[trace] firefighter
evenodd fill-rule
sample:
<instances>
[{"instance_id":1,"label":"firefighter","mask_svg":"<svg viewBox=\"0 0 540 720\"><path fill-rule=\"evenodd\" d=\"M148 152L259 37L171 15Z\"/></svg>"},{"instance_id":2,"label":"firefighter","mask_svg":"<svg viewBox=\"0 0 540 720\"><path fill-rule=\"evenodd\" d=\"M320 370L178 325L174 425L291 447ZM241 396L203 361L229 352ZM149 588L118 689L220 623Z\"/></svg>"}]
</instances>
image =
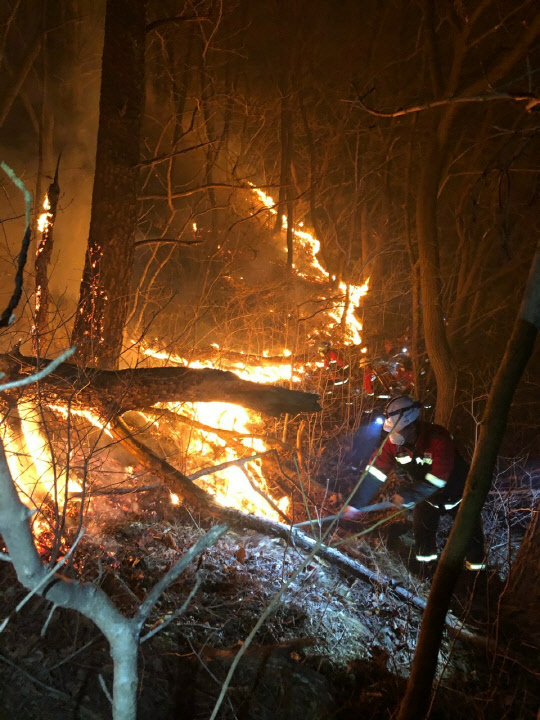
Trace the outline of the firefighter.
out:
<instances>
[{"instance_id":1,"label":"firefighter","mask_svg":"<svg viewBox=\"0 0 540 720\"><path fill-rule=\"evenodd\" d=\"M326 371L327 377L331 382L334 387L346 385L349 381L350 377L350 365L336 350L332 349L330 341L320 341L318 348L319 354L323 360L324 367Z\"/></svg>"},{"instance_id":2,"label":"firefighter","mask_svg":"<svg viewBox=\"0 0 540 720\"><path fill-rule=\"evenodd\" d=\"M441 426L419 420L421 404L404 395L391 399L385 408L383 430L388 436L380 452L376 451L371 458L364 478L350 505L345 508L343 518L354 519L362 513L357 509L368 505L377 492L383 488L388 476L392 472L399 482L399 493L391 499L398 507L413 508L413 527L416 559L424 567L432 566L438 557L436 538L440 517L448 512L454 518L461 500L468 471L468 465L457 451L451 434ZM466 556L466 569L474 571L485 570L485 556L482 524L479 518L474 529L473 537Z\"/></svg>"}]
</instances>

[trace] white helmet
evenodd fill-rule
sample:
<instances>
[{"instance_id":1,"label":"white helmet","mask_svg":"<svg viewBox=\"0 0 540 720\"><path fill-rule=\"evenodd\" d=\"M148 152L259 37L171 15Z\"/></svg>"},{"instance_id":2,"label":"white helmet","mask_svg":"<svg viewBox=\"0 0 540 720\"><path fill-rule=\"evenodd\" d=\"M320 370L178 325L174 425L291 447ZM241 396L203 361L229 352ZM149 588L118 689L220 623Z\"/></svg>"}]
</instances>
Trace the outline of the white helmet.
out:
<instances>
[{"instance_id":1,"label":"white helmet","mask_svg":"<svg viewBox=\"0 0 540 720\"><path fill-rule=\"evenodd\" d=\"M393 435L412 423L417 420L420 414L421 403L414 400L408 396L399 396L389 401L385 409L384 414L385 419L383 426L383 430Z\"/></svg>"}]
</instances>

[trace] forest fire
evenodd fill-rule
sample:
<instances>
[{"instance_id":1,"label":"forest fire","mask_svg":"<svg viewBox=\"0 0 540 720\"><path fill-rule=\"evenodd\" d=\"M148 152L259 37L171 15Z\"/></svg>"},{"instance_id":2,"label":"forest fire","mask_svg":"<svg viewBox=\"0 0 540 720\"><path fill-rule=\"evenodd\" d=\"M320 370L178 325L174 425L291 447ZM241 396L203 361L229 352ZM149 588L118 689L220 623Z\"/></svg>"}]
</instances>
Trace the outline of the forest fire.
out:
<instances>
[{"instance_id":1,"label":"forest fire","mask_svg":"<svg viewBox=\"0 0 540 720\"><path fill-rule=\"evenodd\" d=\"M269 451L268 445L257 435L265 434L260 414L232 404L212 402L208 403L167 403L162 406L177 414L180 418L191 420L189 435L184 439L185 455L190 468L204 467L210 459L215 466L240 460L237 466L232 465L208 476L202 477L198 482L211 492L220 504L253 513L276 520L281 518L279 513L268 500L268 491L260 457L248 463L244 454L247 450L256 457ZM306 367L295 367L294 373L290 364L264 366L235 361L226 367L243 379L261 383L300 382ZM146 356L193 368L215 368L215 363L211 359L190 361L179 355L157 351L145 346L142 351ZM273 503L285 515L289 505L288 497L282 497ZM290 351L284 350L284 357L291 356Z\"/></svg>"},{"instance_id":2,"label":"forest fire","mask_svg":"<svg viewBox=\"0 0 540 720\"><path fill-rule=\"evenodd\" d=\"M361 285L348 284L342 281L339 282L339 289L343 294L343 301L338 302L328 314L335 320L327 326L330 331L338 325L342 327L344 341L349 344L360 344L362 340L361 335L362 325L355 315L355 311L359 304L361 298L367 294L369 285L369 279ZM303 229L303 225L301 222L298 227L293 227L292 232L300 247L301 252L299 255L300 263L293 263L293 268L299 277L306 278L310 280L327 282L330 278L330 274L320 263L317 256L321 248L320 241L313 235ZM253 187L253 192L268 210L272 214L277 215L275 200L259 188ZM283 232L287 231L287 218L283 215L282 222Z\"/></svg>"},{"instance_id":3,"label":"forest fire","mask_svg":"<svg viewBox=\"0 0 540 720\"><path fill-rule=\"evenodd\" d=\"M168 431L180 450L179 465L221 504L275 520L287 518L290 501L286 496L273 497L263 471L264 454L271 452L263 438L267 434L260 413L234 405L214 403L158 403L154 408L164 410L177 418L176 422L168 424ZM70 493L79 493L82 487L71 478L57 473L50 442L43 433L39 423L32 419L36 410L21 404L19 408L21 432L8 438L7 447L14 476L21 478L21 494L32 500L34 496L66 503ZM175 365L199 369L221 367L250 382L292 387L301 384L307 374L322 366L315 358L296 357L290 349L283 348L274 362L270 350L265 350L257 357L238 352L226 353L214 342L211 356L203 358L188 358L180 354L164 352L148 346L139 346L140 351L147 357ZM339 284L340 296L328 299L322 285L327 286L330 276L317 259L321 243L300 224L292 230L297 245L293 270L297 276L313 283L317 296L328 303L322 324L320 318L312 336L316 343L321 331L332 334L337 325L344 344L360 344L362 326L355 313L361 298L367 291L367 282L361 286ZM107 426L92 410L57 404L47 407L66 421L70 415L80 417L102 433L113 437ZM45 239L53 217L47 195L37 224ZM274 200L255 187L252 191L269 211L275 214ZM160 426L160 419L149 418L144 431L151 437ZM171 493L171 503L176 504L181 501ZM20 460L27 457L22 469ZM36 292L39 301L40 286ZM286 232L286 219L282 227Z\"/></svg>"},{"instance_id":4,"label":"forest fire","mask_svg":"<svg viewBox=\"0 0 540 720\"><path fill-rule=\"evenodd\" d=\"M261 421L257 414L231 404L214 402L210 403L165 403L164 407L178 415L180 421L187 419L193 421L187 433L177 433L178 442L183 445L185 457L198 483L211 493L220 504L278 520L280 515L269 500L269 493L263 473L261 456L269 450L266 443L256 435L262 432ZM287 512L289 501L288 497L282 497L273 503L283 513ZM201 471L205 474L197 478Z\"/></svg>"},{"instance_id":5,"label":"forest fire","mask_svg":"<svg viewBox=\"0 0 540 720\"><path fill-rule=\"evenodd\" d=\"M66 469L59 469L58 464L53 461L50 442L42 430L37 409L32 402L19 402L16 421L5 425L5 434L4 443L9 466L23 501L31 506L38 506L46 497L63 507L71 494L82 492L82 487L78 481L66 473ZM18 433L14 430L18 426Z\"/></svg>"},{"instance_id":6,"label":"forest fire","mask_svg":"<svg viewBox=\"0 0 540 720\"><path fill-rule=\"evenodd\" d=\"M537 664L540 643L539 474L536 354L538 329L537 179L539 14L534 2L362 3L352 0L307 3L101 2L44 3L0 1L0 342L0 715L24 720L71 717L158 720L180 717L228 718L418 718L504 720L536 718L540 701Z\"/></svg>"},{"instance_id":7,"label":"forest fire","mask_svg":"<svg viewBox=\"0 0 540 720\"><path fill-rule=\"evenodd\" d=\"M210 468L198 481L224 505L244 510L274 519L286 516L289 500L285 496L275 501L270 497L263 473L261 458L247 463L244 455L247 450L256 455L268 452L268 445L259 437L253 437L254 433L260 435L264 434L264 428L259 414L237 406L220 403L165 403L161 407L176 414L182 422L191 421L189 433L173 431L184 454L187 469L205 468L208 464L218 466L231 463L228 467L214 471ZM280 352L279 362L272 363L269 350L264 350L258 357L238 352L233 353L220 350L220 346L214 343L212 352L205 358L191 358L172 352L167 352L145 345L139 348L144 356L182 367L199 368L212 368L219 366L234 373L241 378L256 383L297 385L302 382L307 372L322 366L316 359L297 359L287 347ZM339 282L339 289L342 295L329 301L330 307L314 333L314 340L321 334L321 327L330 335L338 325L345 344L360 345L362 325L355 313L362 297L368 292L368 282L358 286ZM292 230L297 243L296 258L293 269L298 277L309 280L316 286L329 283L330 275L319 262L317 255L320 250L320 242L300 225ZM274 200L260 189L253 186L253 194L272 214L276 214ZM287 229L284 217L283 232Z\"/></svg>"}]
</instances>

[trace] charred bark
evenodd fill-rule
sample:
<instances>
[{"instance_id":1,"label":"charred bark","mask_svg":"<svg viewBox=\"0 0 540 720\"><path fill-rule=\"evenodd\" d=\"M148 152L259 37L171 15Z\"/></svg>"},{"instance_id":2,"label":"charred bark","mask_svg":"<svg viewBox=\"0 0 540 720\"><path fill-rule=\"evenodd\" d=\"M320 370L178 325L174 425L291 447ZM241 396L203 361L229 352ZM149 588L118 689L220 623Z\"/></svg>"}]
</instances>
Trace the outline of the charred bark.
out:
<instances>
[{"instance_id":1,"label":"charred bark","mask_svg":"<svg viewBox=\"0 0 540 720\"><path fill-rule=\"evenodd\" d=\"M146 0L107 1L100 101L100 113L89 239L73 334L73 343L78 346L78 356L81 364L109 368L115 368L121 349L130 292L131 271L134 254L134 235L138 216L137 199L140 126L144 101L144 59L146 11Z\"/></svg>"},{"instance_id":2,"label":"charred bark","mask_svg":"<svg viewBox=\"0 0 540 720\"><path fill-rule=\"evenodd\" d=\"M515 561L512 566L507 586L503 596L501 605L502 625L507 634L513 638L521 648L530 648L535 654L540 638L540 617L538 610L540 603L540 507L538 503L533 509L531 522L519 550Z\"/></svg>"},{"instance_id":3,"label":"charred bark","mask_svg":"<svg viewBox=\"0 0 540 720\"><path fill-rule=\"evenodd\" d=\"M37 249L35 263L35 290L36 298L34 328L36 346L40 335L44 334L48 323L49 315L49 279L48 274L54 243L54 223L56 218L58 202L60 195L60 188L58 182L58 176L60 159L59 155L53 181L49 186L46 197L47 205L44 209L46 213L46 224L42 231L42 236Z\"/></svg>"},{"instance_id":4,"label":"charred bark","mask_svg":"<svg viewBox=\"0 0 540 720\"><path fill-rule=\"evenodd\" d=\"M212 369L172 368L146 368L119 370L99 370L91 368L82 369L68 363L64 363L40 382L40 395L42 402L68 404L73 407L93 409L109 418L130 410L142 409L163 402L226 402L245 407L272 416L278 416L283 413L318 412L320 408L317 395L271 385L265 385L243 380L231 372ZM40 365L36 359L19 355L0 355L0 367L7 375L6 382L29 376L46 363ZM18 391L32 393L36 391L30 387Z\"/></svg>"}]
</instances>

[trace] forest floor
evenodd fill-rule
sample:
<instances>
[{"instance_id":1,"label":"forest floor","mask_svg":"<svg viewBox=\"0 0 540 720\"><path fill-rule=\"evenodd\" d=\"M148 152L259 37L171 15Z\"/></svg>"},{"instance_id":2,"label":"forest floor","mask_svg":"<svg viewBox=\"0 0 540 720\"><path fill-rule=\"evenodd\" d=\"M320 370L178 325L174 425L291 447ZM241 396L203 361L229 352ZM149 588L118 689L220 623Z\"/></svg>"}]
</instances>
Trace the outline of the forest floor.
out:
<instances>
[{"instance_id":1,"label":"forest floor","mask_svg":"<svg viewBox=\"0 0 540 720\"><path fill-rule=\"evenodd\" d=\"M165 592L146 630L165 625L140 647L139 720L209 719L233 659L266 608L272 604L270 614L250 644L231 681L217 717L249 720L347 718L353 713L376 719L393 717L402 696L418 633L422 613L389 590L347 575L322 559L313 556L277 602L277 594L305 559L307 554L278 539L235 527L210 548ZM71 611L56 609L51 615L51 604L35 596L17 613L15 607L25 594L8 562L0 563L0 618L10 619L0 638L1 720L63 720L110 717L110 705L102 686L112 687L112 666L107 643L94 624ZM534 649L516 647L497 622L501 577L494 571L490 585L478 581L475 588L464 575L451 608L469 632L469 638L447 634L442 645L437 690L430 719L487 718L515 720L534 720L540 703ZM66 573L101 586L126 616L131 616L149 589L211 526L183 508L170 506L168 491L156 490L94 502L86 532ZM409 522L392 533L376 532L346 542L340 549L425 600L431 583L417 578L407 568L407 553L412 543ZM167 618L185 602L198 576L203 581L183 614L167 625ZM343 539L349 534L340 529L337 534Z\"/></svg>"}]
</instances>

